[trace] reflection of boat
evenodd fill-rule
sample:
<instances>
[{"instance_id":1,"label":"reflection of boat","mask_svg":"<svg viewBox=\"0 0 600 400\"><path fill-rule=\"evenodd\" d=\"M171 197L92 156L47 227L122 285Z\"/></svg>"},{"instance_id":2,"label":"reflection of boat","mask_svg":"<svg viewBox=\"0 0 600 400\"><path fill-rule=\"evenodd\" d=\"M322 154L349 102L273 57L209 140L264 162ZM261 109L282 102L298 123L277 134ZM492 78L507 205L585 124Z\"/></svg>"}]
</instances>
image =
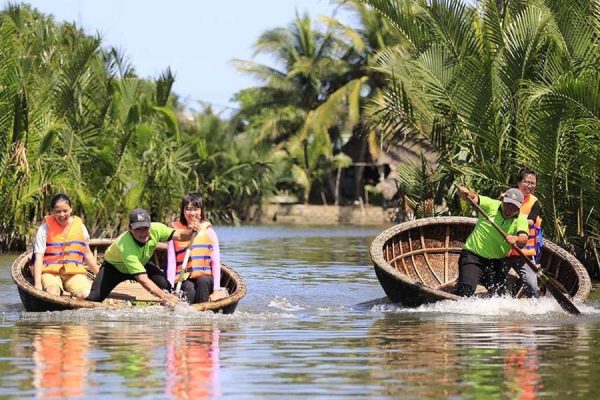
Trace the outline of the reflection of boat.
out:
<instances>
[{"instance_id":1,"label":"reflection of boat","mask_svg":"<svg viewBox=\"0 0 600 400\"><path fill-rule=\"evenodd\" d=\"M101 307L120 308L144 305L160 305L160 300L146 291L140 284L134 281L123 282L117 286L103 303L75 299L68 296L56 296L34 288L33 279L29 266L32 252L28 251L19 256L12 266L11 275L18 288L22 303L27 311L45 311ZM232 269L226 265L222 265L221 280L221 286L227 288L229 295L218 301L193 304L194 308L199 311L210 310L217 312L221 311L227 314L233 313L238 303L245 295L247 290L245 281ZM97 258L99 265L102 261L104 252L113 241L109 239L93 239L90 243L90 248ZM160 244L155 251L153 261L160 266L166 264L166 245Z\"/></svg>"},{"instance_id":2,"label":"reflection of boat","mask_svg":"<svg viewBox=\"0 0 600 400\"><path fill-rule=\"evenodd\" d=\"M461 398L454 388L457 382L461 382L461 375L465 367L461 362L464 355L458 345L460 332L454 323L423 318L418 314L396 313L385 313L383 318L376 319L369 329L366 345L369 350L379 355L374 364L386 398L438 399L445 398Z\"/></svg>"},{"instance_id":3,"label":"reflection of boat","mask_svg":"<svg viewBox=\"0 0 600 400\"><path fill-rule=\"evenodd\" d=\"M472 230L477 220L473 218L461 217L437 217L410 221L389 228L376 237L371 245L370 252L377 276L386 294L392 302L410 306L416 306L441 300L457 300L458 296L451 294L458 274L458 258L467 237ZM543 271L560 282L575 301L584 301L589 294L591 287L589 275L581 263L573 256L555 244L545 239L540 261Z\"/></svg>"}]
</instances>

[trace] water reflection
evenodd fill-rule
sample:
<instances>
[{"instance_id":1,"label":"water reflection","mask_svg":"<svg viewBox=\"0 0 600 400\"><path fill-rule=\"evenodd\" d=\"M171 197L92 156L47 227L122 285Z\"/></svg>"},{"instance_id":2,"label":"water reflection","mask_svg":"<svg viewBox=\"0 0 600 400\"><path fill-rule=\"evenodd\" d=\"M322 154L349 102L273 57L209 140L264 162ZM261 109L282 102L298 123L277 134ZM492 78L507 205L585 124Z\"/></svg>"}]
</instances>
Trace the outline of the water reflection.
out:
<instances>
[{"instance_id":1,"label":"water reflection","mask_svg":"<svg viewBox=\"0 0 600 400\"><path fill-rule=\"evenodd\" d=\"M489 326L487 334L475 334L471 331L460 334L461 346L464 355L461 362L463 369L461 380L469 383L462 393L469 399L498 399L502 398L523 399L534 399L538 397L541 388L540 365L540 359L536 341L536 333L531 327L513 323L497 324L494 330Z\"/></svg>"},{"instance_id":2,"label":"water reflection","mask_svg":"<svg viewBox=\"0 0 600 400\"><path fill-rule=\"evenodd\" d=\"M451 395L456 395L455 382L459 381L460 373L457 333L448 327L447 323L428 324L415 318L401 317L397 315L388 315L376 321L370 329L370 343L381 356L381 368L384 374L385 392L401 395L411 398L427 397L432 398L445 398Z\"/></svg>"},{"instance_id":3,"label":"water reflection","mask_svg":"<svg viewBox=\"0 0 600 400\"><path fill-rule=\"evenodd\" d=\"M534 399L544 396L560 396L570 392L587 393L595 387L593 376L599 371L595 361L581 355L590 353L590 334L582 326L545 324L533 325L519 321L487 321L483 319L479 324L466 323L459 320L434 320L405 315L392 314L375 321L369 331L369 346L380 355L380 378L385 386L385 393L413 398L516 399Z\"/></svg>"},{"instance_id":4,"label":"water reflection","mask_svg":"<svg viewBox=\"0 0 600 400\"><path fill-rule=\"evenodd\" d=\"M216 327L211 330L203 330L196 328L171 329L167 335L167 370L168 374L165 394L178 399L202 399L220 396L219 371L219 331Z\"/></svg>"},{"instance_id":5,"label":"water reflection","mask_svg":"<svg viewBox=\"0 0 600 400\"><path fill-rule=\"evenodd\" d=\"M455 302L414 310L366 300L384 296L368 257L368 232L355 233L348 229L312 230L237 227L218 230L225 246L224 257L247 281L250 291L233 316L151 309L133 309L126 312L106 310L83 310L48 313L24 313L10 275L9 261L0 267L0 398L60 397L65 398L218 398L253 399L272 398L467 399L597 398L600 386L600 306L598 302L582 304L583 317L569 317L551 301L471 303ZM597 284L592 295L600 298Z\"/></svg>"},{"instance_id":6,"label":"water reflection","mask_svg":"<svg viewBox=\"0 0 600 400\"><path fill-rule=\"evenodd\" d=\"M86 387L91 366L88 354L90 343L90 335L87 327L79 325L64 325L62 326L44 326L34 332L33 336L34 384L38 398L72 398L86 396Z\"/></svg>"},{"instance_id":7,"label":"water reflection","mask_svg":"<svg viewBox=\"0 0 600 400\"><path fill-rule=\"evenodd\" d=\"M518 399L533 399L537 398L537 394L541 387L541 379L539 371L540 365L538 349L534 346L529 347L513 349L508 350L504 358L504 374L506 379L507 391L511 398Z\"/></svg>"},{"instance_id":8,"label":"water reflection","mask_svg":"<svg viewBox=\"0 0 600 400\"><path fill-rule=\"evenodd\" d=\"M220 330L212 325L167 327L135 324L102 324L91 327L86 323L70 324L56 325L19 324L19 331L13 338L14 352L21 357L31 359L34 364L29 367L24 366L25 375L21 375L20 382L16 382L20 392L29 391L31 396L48 399L65 398L88 398L100 396L136 397L153 396L160 392L167 398L188 399L200 399L213 398L221 396L219 369L219 342Z\"/></svg>"}]
</instances>

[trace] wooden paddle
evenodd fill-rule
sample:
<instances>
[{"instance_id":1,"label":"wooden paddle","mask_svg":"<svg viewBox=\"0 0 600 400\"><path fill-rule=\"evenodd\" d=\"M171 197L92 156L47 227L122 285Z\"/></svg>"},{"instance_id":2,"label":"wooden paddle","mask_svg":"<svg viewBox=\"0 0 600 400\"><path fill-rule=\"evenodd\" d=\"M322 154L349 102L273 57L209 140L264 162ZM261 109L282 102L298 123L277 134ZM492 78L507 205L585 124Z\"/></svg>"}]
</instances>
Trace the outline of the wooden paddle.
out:
<instances>
[{"instance_id":1,"label":"wooden paddle","mask_svg":"<svg viewBox=\"0 0 600 400\"><path fill-rule=\"evenodd\" d=\"M187 266L190 256L192 246L195 239L199 231L195 231L192 235L186 248L184 257L176 285L175 291L175 295L179 296L181 289L182 283L189 277L190 273L186 271Z\"/></svg>"},{"instance_id":2,"label":"wooden paddle","mask_svg":"<svg viewBox=\"0 0 600 400\"><path fill-rule=\"evenodd\" d=\"M542 282L564 310L574 315L580 315L581 313L571 301L565 296L561 290L562 285L553 278L547 275L525 255L517 245L513 243L511 245L524 260L529 267L535 272ZM478 204L468 196L467 197L475 209L500 233L505 240L507 239L507 235L500 226L496 224Z\"/></svg>"}]
</instances>

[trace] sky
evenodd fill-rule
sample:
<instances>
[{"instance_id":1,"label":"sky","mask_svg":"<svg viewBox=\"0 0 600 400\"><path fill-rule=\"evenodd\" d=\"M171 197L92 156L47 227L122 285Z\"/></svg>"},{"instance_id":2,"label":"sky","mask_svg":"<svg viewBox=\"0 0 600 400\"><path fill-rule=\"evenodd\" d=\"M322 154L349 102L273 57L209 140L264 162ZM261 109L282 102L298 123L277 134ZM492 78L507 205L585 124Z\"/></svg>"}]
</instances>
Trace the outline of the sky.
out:
<instances>
[{"instance_id":1,"label":"sky","mask_svg":"<svg viewBox=\"0 0 600 400\"><path fill-rule=\"evenodd\" d=\"M321 15L331 16L337 7L328 0L146 0L30 0L25 2L44 13L54 15L56 21L74 22L89 34L99 33L105 46L112 46L121 50L139 75L144 78L156 78L169 66L175 75L174 90L188 107L197 110L201 109L198 100L210 103L214 111L227 116L236 105L229 100L238 90L259 84L251 77L242 75L232 66L231 59L251 60L253 56L253 45L263 31L278 27L285 27L294 19L296 10L301 14L307 11L314 21ZM269 59L254 59L260 62L269 62Z\"/></svg>"}]
</instances>

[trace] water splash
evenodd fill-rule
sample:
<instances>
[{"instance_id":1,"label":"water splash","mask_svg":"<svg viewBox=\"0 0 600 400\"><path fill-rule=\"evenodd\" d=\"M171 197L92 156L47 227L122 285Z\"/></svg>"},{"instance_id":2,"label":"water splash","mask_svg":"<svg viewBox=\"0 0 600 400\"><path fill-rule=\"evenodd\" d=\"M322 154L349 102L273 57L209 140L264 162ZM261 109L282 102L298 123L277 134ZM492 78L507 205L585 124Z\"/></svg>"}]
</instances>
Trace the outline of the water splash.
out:
<instances>
[{"instance_id":1,"label":"water splash","mask_svg":"<svg viewBox=\"0 0 600 400\"><path fill-rule=\"evenodd\" d=\"M279 296L275 296L275 297L268 305L268 307L270 307L278 309L284 311L297 311L304 310L304 307L290 303L287 299L287 298Z\"/></svg>"},{"instance_id":2,"label":"water splash","mask_svg":"<svg viewBox=\"0 0 600 400\"><path fill-rule=\"evenodd\" d=\"M412 308L406 307L396 304L376 304L369 310L372 312L395 312L419 314L444 314L484 316L542 316L546 318L570 316L560 306L555 300L549 297L544 297L537 299L517 299L510 297L493 297L484 299L478 298L467 298L456 301L447 300ZM595 307L591 304L579 304L575 304L584 316L600 316L600 309Z\"/></svg>"}]
</instances>

